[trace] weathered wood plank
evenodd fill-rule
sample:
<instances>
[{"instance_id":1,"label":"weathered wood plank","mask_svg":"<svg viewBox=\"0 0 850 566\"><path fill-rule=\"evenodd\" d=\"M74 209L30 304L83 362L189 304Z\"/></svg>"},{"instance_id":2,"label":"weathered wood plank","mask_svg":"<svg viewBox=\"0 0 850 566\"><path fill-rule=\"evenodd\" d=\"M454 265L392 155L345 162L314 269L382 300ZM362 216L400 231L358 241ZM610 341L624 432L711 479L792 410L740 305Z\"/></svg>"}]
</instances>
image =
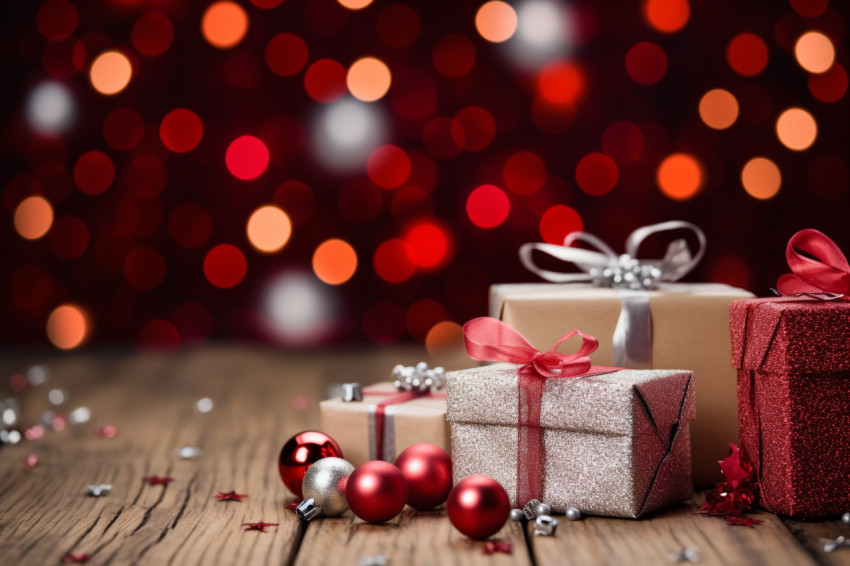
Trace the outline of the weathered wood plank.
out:
<instances>
[{"instance_id":1,"label":"weathered wood plank","mask_svg":"<svg viewBox=\"0 0 850 566\"><path fill-rule=\"evenodd\" d=\"M832 566L850 566L850 548L840 548L830 553L824 552L824 545L827 540L835 539L840 536L850 539L850 526L843 524L840 520L833 521L804 522L786 519L785 523L790 531L821 564Z\"/></svg>"}]
</instances>

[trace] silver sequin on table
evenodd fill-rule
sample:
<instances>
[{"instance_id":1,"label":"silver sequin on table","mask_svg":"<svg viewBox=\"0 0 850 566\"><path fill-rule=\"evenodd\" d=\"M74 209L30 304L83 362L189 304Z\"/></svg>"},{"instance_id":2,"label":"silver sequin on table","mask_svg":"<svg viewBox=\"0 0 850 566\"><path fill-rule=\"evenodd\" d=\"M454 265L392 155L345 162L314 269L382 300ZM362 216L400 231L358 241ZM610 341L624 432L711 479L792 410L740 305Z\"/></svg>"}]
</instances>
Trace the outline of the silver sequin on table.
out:
<instances>
[{"instance_id":1,"label":"silver sequin on table","mask_svg":"<svg viewBox=\"0 0 850 566\"><path fill-rule=\"evenodd\" d=\"M556 513L575 507L584 513L605 516L635 517L660 507L685 500L693 494L690 473L690 432L687 423L694 415L692 379L690 372L674 370L623 370L579 379L548 379L545 384L541 410L545 459L541 464L543 492L537 495ZM494 364L477 368L447 373L447 418L450 424L454 481L479 473L493 478L505 488L512 503L516 506L518 426L517 365Z\"/></svg>"},{"instance_id":2,"label":"silver sequin on table","mask_svg":"<svg viewBox=\"0 0 850 566\"><path fill-rule=\"evenodd\" d=\"M184 446L178 449L177 454L181 459L195 459L199 458L203 456L203 451L200 447L192 446Z\"/></svg>"},{"instance_id":3,"label":"silver sequin on table","mask_svg":"<svg viewBox=\"0 0 850 566\"><path fill-rule=\"evenodd\" d=\"M373 556L365 556L360 558L358 564L360 566L388 566L389 560L386 556L382 555L375 555Z\"/></svg>"},{"instance_id":4,"label":"silver sequin on table","mask_svg":"<svg viewBox=\"0 0 850 566\"><path fill-rule=\"evenodd\" d=\"M695 563L699 561L699 557L700 549L697 547L690 547L688 548L683 548L668 555L668 559L672 562L678 563L687 561L690 562Z\"/></svg>"},{"instance_id":5,"label":"silver sequin on table","mask_svg":"<svg viewBox=\"0 0 850 566\"><path fill-rule=\"evenodd\" d=\"M850 539L848 539L843 536L839 536L834 539L824 539L824 552L830 553L840 548L845 548L850 547Z\"/></svg>"},{"instance_id":6,"label":"silver sequin on table","mask_svg":"<svg viewBox=\"0 0 850 566\"><path fill-rule=\"evenodd\" d=\"M97 485L89 485L87 489L87 495L94 497L99 497L111 491L113 486L110 484L99 484Z\"/></svg>"}]
</instances>

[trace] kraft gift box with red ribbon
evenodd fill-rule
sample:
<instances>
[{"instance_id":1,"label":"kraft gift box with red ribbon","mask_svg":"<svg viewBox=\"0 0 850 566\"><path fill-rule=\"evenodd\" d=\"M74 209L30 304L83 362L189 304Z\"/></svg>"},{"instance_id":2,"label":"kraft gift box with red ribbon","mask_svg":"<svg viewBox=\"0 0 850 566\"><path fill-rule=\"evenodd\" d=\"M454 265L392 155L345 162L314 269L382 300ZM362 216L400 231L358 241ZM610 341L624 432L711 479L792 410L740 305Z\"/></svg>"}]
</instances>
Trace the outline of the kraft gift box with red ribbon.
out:
<instances>
[{"instance_id":1,"label":"kraft gift box with red ribbon","mask_svg":"<svg viewBox=\"0 0 850 566\"><path fill-rule=\"evenodd\" d=\"M519 251L524 266L548 282L542 283L494 285L491 289L490 314L514 327L539 348L546 348L569 329L580 328L598 337L601 342L599 349L590 356L594 364L621 366L634 369L681 368L694 371L697 416L691 424L693 477L695 485L709 487L721 478L717 463L728 451L728 442L737 439L736 371L726 363L730 356L728 309L732 301L753 297L748 291L720 284L676 282L693 268L702 257L706 240L701 230L692 224L677 220L639 228L628 238L625 254L619 255L597 237L583 232L568 234L564 246L540 243L524 244ZM645 240L687 230L694 235L700 247L692 254L685 239L677 239L670 244L663 260L639 259L639 249ZM560 272L538 267L536 254L549 255L578 267L578 272ZM580 242L599 251L576 247Z\"/></svg>"},{"instance_id":2,"label":"kraft gift box with red ribbon","mask_svg":"<svg viewBox=\"0 0 850 566\"><path fill-rule=\"evenodd\" d=\"M448 429L446 422L446 401L444 392L427 392L399 391L392 383L384 382L364 387L362 401L345 402L339 396L320 402L322 430L336 440L342 450L344 457L355 466L371 460L382 460L393 462L399 453L413 444L427 442L450 451Z\"/></svg>"},{"instance_id":3,"label":"kraft gift box with red ribbon","mask_svg":"<svg viewBox=\"0 0 850 566\"><path fill-rule=\"evenodd\" d=\"M515 330L494 318L479 318L466 323L464 330L468 354L475 360L506 362L446 374L447 414L451 432L454 481L479 473L496 479L507 491L514 506L521 507L534 498L546 503L557 513L574 507L587 514L636 518L652 510L687 499L692 495L689 424L694 415L694 398L691 372L676 370L635 370L592 366L588 355L598 346L595 338L574 330L564 336L547 352L539 352ZM581 337L581 345L575 354L557 353L557 345L575 335Z\"/></svg>"},{"instance_id":4,"label":"kraft gift box with red ribbon","mask_svg":"<svg viewBox=\"0 0 850 566\"><path fill-rule=\"evenodd\" d=\"M738 372L739 432L743 460L753 467L759 487L759 506L776 513L803 518L839 516L850 510L850 300L850 266L838 247L827 236L809 228L794 235L788 243L786 254L792 273L781 277L776 288L784 296L734 302L729 310L733 343L733 363Z\"/></svg>"}]
</instances>

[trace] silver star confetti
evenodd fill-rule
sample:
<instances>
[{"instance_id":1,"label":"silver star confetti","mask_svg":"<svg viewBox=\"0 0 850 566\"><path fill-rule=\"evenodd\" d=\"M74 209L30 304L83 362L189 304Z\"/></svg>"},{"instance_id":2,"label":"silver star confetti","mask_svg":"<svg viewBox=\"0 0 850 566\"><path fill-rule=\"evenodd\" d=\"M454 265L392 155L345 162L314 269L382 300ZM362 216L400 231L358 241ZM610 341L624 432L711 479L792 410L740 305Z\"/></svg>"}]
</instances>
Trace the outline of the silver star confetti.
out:
<instances>
[{"instance_id":1,"label":"silver star confetti","mask_svg":"<svg viewBox=\"0 0 850 566\"><path fill-rule=\"evenodd\" d=\"M113 485L109 484L100 484L98 485L89 485L87 489L87 495L94 497L99 497L111 491Z\"/></svg>"},{"instance_id":2,"label":"silver star confetti","mask_svg":"<svg viewBox=\"0 0 850 566\"><path fill-rule=\"evenodd\" d=\"M691 547L687 548L683 548L669 554L668 559L673 563L690 562L695 563L699 561L699 557L700 549L697 547Z\"/></svg>"},{"instance_id":3,"label":"silver star confetti","mask_svg":"<svg viewBox=\"0 0 850 566\"><path fill-rule=\"evenodd\" d=\"M209 397L205 397L195 402L195 408L197 412L202 413L209 413L213 409L214 405L213 401Z\"/></svg>"},{"instance_id":4,"label":"silver star confetti","mask_svg":"<svg viewBox=\"0 0 850 566\"><path fill-rule=\"evenodd\" d=\"M203 456L203 451L200 447L192 446L183 446L177 450L177 455L182 459L195 459L199 458Z\"/></svg>"},{"instance_id":5,"label":"silver star confetti","mask_svg":"<svg viewBox=\"0 0 850 566\"><path fill-rule=\"evenodd\" d=\"M830 553L840 548L850 547L850 540L849 540L843 536L839 536L834 539L824 539L824 552Z\"/></svg>"},{"instance_id":6,"label":"silver star confetti","mask_svg":"<svg viewBox=\"0 0 850 566\"><path fill-rule=\"evenodd\" d=\"M359 566L386 566L389 564L389 560L386 556L382 555L375 555L373 556L364 556L359 559Z\"/></svg>"}]
</instances>

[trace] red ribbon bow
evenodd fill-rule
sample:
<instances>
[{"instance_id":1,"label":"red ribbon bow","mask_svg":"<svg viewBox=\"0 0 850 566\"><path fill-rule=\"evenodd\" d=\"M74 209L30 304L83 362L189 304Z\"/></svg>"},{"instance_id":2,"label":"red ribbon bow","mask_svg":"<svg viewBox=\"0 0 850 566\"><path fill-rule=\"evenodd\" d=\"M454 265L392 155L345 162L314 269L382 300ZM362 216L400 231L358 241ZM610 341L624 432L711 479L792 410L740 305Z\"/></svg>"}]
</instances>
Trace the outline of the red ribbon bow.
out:
<instances>
[{"instance_id":1,"label":"red ribbon bow","mask_svg":"<svg viewBox=\"0 0 850 566\"><path fill-rule=\"evenodd\" d=\"M777 286L779 292L784 295L792 295L804 293L833 293L847 297L850 293L850 264L836 243L820 231L813 229L803 229L790 238L786 248L786 258L792 273L780 276Z\"/></svg>"},{"instance_id":2,"label":"red ribbon bow","mask_svg":"<svg viewBox=\"0 0 850 566\"><path fill-rule=\"evenodd\" d=\"M519 426L517 468L517 505L522 506L530 500L542 496L544 450L542 429L540 419L544 386L547 378L574 378L610 372L620 368L593 367L588 356L598 348L598 340L575 329L566 334L547 352L540 352L518 332L506 324L494 318L482 317L468 321L463 328L466 350L471 358L481 361L498 361L523 364L518 370ZM560 344L574 335L582 336L582 344L576 353L564 354L555 351Z\"/></svg>"}]
</instances>

